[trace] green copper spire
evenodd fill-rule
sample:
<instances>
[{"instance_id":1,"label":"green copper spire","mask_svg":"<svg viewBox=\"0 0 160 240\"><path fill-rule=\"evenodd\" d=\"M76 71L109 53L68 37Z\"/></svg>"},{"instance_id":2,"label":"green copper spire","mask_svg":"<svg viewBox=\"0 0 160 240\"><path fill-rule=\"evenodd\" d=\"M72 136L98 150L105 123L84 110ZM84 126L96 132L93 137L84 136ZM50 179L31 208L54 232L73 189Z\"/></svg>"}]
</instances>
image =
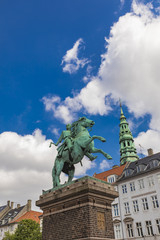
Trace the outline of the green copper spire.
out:
<instances>
[{"instance_id":1,"label":"green copper spire","mask_svg":"<svg viewBox=\"0 0 160 240\"><path fill-rule=\"evenodd\" d=\"M122 109L121 102L120 104L121 111L120 120L120 132L119 136L120 150L120 164L122 165L126 163L127 162L132 162L138 160L139 158L136 151L132 134L130 130Z\"/></svg>"}]
</instances>

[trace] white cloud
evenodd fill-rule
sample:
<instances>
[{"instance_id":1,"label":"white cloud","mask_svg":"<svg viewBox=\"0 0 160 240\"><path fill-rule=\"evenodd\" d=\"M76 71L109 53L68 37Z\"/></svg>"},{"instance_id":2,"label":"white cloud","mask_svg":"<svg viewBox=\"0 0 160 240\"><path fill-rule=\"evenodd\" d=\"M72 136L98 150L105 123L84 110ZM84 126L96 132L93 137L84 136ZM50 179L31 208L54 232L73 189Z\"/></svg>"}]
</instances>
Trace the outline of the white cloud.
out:
<instances>
[{"instance_id":1,"label":"white cloud","mask_svg":"<svg viewBox=\"0 0 160 240\"><path fill-rule=\"evenodd\" d=\"M63 72L67 72L71 74L75 73L77 72L79 68L83 68L88 62L88 59L84 58L79 59L78 56L80 48L83 44L84 43L82 39L81 38L77 40L74 45L72 49L71 49L66 52L65 56L63 56L62 62L63 68Z\"/></svg>"},{"instance_id":2,"label":"white cloud","mask_svg":"<svg viewBox=\"0 0 160 240\"><path fill-rule=\"evenodd\" d=\"M41 132L38 128L32 135L28 135L22 136L14 132L3 132L0 136L0 167L1 165L0 173L1 179L0 184L1 200L1 204L9 200L25 204L30 197L33 201L37 200L43 189L52 187L52 183L51 172L54 160L56 153L56 149L54 146L51 150L49 147L50 140L46 140L45 136Z\"/></svg>"},{"instance_id":3,"label":"white cloud","mask_svg":"<svg viewBox=\"0 0 160 240\"><path fill-rule=\"evenodd\" d=\"M108 169L110 169L113 164L110 162L106 160L103 160L100 164L100 170L104 171Z\"/></svg>"},{"instance_id":4,"label":"white cloud","mask_svg":"<svg viewBox=\"0 0 160 240\"><path fill-rule=\"evenodd\" d=\"M88 83L86 87L81 90L79 94L74 97L75 98L68 97L63 101L61 101L57 96L57 101L56 102L54 101L55 97L43 97L43 102L47 111L52 111L54 116L55 117L61 120L66 124L71 122L76 119L76 112L77 112L83 109L86 113L92 114L96 115L97 114L103 115L106 114L112 109L109 103L109 96L108 98L103 90L103 86L99 80L100 79L94 78L93 78L91 82Z\"/></svg>"},{"instance_id":5,"label":"white cloud","mask_svg":"<svg viewBox=\"0 0 160 240\"><path fill-rule=\"evenodd\" d=\"M82 160L82 167L80 163L76 164L75 167L75 176L81 176L86 174L87 170L92 169L90 168L95 168L96 166L95 162L94 161L90 161L87 157L84 157Z\"/></svg>"},{"instance_id":6,"label":"white cloud","mask_svg":"<svg viewBox=\"0 0 160 240\"><path fill-rule=\"evenodd\" d=\"M137 148L138 153L143 153L144 155L148 155L147 150L147 149L152 148L154 153L160 152L160 131L152 130L151 129L149 130L148 131L139 133L139 135L134 139L136 148Z\"/></svg>"},{"instance_id":7,"label":"white cloud","mask_svg":"<svg viewBox=\"0 0 160 240\"><path fill-rule=\"evenodd\" d=\"M86 84L89 80L90 82L90 80L92 77L91 73L93 68L91 65L88 65L86 71L86 76L83 77L83 80Z\"/></svg>"},{"instance_id":8,"label":"white cloud","mask_svg":"<svg viewBox=\"0 0 160 240\"><path fill-rule=\"evenodd\" d=\"M61 129L57 128L54 128L51 130L52 132L55 136L59 136L60 135L59 130Z\"/></svg>"},{"instance_id":9,"label":"white cloud","mask_svg":"<svg viewBox=\"0 0 160 240\"><path fill-rule=\"evenodd\" d=\"M125 0L120 0L121 6L120 5L121 9L122 9L125 3Z\"/></svg>"},{"instance_id":10,"label":"white cloud","mask_svg":"<svg viewBox=\"0 0 160 240\"><path fill-rule=\"evenodd\" d=\"M129 13L119 19L119 21L111 28L110 37L107 41L108 42L107 51L103 56L103 60L99 71L99 75L102 79L102 83L112 95L114 99L121 97L132 112L137 116L141 116L149 112L152 116L151 128L159 128L158 124L155 124L155 121L160 119L160 115L157 110L157 104L160 100L159 90L160 84L159 77L160 71L158 62L160 61L160 45L158 44L160 41L160 17L154 16L151 12L149 15L150 8L142 7L142 4L137 4L134 0L133 5L133 10L136 9L134 13Z\"/></svg>"},{"instance_id":11,"label":"white cloud","mask_svg":"<svg viewBox=\"0 0 160 240\"><path fill-rule=\"evenodd\" d=\"M129 127L131 131L135 129L134 128L136 127L136 125L133 121L132 119L127 119L127 121L129 125Z\"/></svg>"},{"instance_id":12,"label":"white cloud","mask_svg":"<svg viewBox=\"0 0 160 240\"><path fill-rule=\"evenodd\" d=\"M63 105L68 110L67 115L74 120L76 112L84 110L84 113L106 115L111 109L111 104L110 99L115 102L120 98L132 113L137 117L142 117L147 114L151 114L151 120L149 126L153 131L160 131L160 111L158 111L157 107L160 102L160 93L159 95L160 83L159 77L160 75L160 69L159 65L160 61L160 16L154 13L152 3L144 4L133 0L131 12L127 13L119 18L117 22L111 27L109 38L106 38L106 50L102 57L102 59L97 76L90 79L89 83L77 94L72 97L68 97L60 103L60 109ZM57 106L56 110L57 112L56 116L64 121L66 120L60 116L60 112Z\"/></svg>"},{"instance_id":13,"label":"white cloud","mask_svg":"<svg viewBox=\"0 0 160 240\"><path fill-rule=\"evenodd\" d=\"M42 100L45 106L46 111L50 111L53 112L54 117L61 119L63 122L67 124L68 123L72 122L74 118L73 115L75 114L71 114L69 107L69 104L68 106L64 104L63 103L60 98L61 97L55 96L51 96L53 97L43 97ZM66 100L67 102L67 99Z\"/></svg>"},{"instance_id":14,"label":"white cloud","mask_svg":"<svg viewBox=\"0 0 160 240\"><path fill-rule=\"evenodd\" d=\"M51 140L46 138L39 129L37 129L30 135L21 136L14 132L4 132L0 134L0 174L1 178L0 185L0 197L1 205L6 203L7 199L15 202L19 202L22 204L26 204L27 199L33 199L33 206L36 200L38 200L39 196L42 192L42 189L46 190L52 188L52 169L57 152L56 148L53 144L50 149L49 146ZM83 160L84 168L77 164L76 169L76 174L77 176L85 174L88 169L89 169L95 166L87 160ZM61 178L62 183L67 180L67 176L62 173Z\"/></svg>"},{"instance_id":15,"label":"white cloud","mask_svg":"<svg viewBox=\"0 0 160 240\"><path fill-rule=\"evenodd\" d=\"M154 16L154 14L149 10L153 9L153 6L151 2L147 3L146 5L142 3L137 1L138 0L133 0L132 5L132 9L134 13L138 16L140 16L143 20L143 21L147 23L151 21L152 21L152 20Z\"/></svg>"}]
</instances>

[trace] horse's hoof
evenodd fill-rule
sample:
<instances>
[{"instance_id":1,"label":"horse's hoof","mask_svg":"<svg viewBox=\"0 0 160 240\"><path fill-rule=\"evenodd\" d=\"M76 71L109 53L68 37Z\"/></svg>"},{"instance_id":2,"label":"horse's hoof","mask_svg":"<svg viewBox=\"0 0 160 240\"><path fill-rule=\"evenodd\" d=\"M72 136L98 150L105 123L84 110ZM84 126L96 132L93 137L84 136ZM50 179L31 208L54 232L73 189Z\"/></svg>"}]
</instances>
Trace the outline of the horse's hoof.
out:
<instances>
[{"instance_id":1,"label":"horse's hoof","mask_svg":"<svg viewBox=\"0 0 160 240\"><path fill-rule=\"evenodd\" d=\"M94 156L92 160L91 161L95 160L97 157L98 156Z\"/></svg>"},{"instance_id":2,"label":"horse's hoof","mask_svg":"<svg viewBox=\"0 0 160 240\"><path fill-rule=\"evenodd\" d=\"M106 142L106 139L102 137L101 140L102 142Z\"/></svg>"}]
</instances>

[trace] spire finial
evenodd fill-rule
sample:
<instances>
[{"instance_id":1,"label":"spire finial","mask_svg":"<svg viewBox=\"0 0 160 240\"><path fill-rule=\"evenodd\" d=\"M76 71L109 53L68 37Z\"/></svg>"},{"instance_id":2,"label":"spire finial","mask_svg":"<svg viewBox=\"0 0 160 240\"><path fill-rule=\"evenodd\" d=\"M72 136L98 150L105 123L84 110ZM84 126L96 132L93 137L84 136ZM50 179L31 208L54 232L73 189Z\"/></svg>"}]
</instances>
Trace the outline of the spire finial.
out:
<instances>
[{"instance_id":1,"label":"spire finial","mask_svg":"<svg viewBox=\"0 0 160 240\"><path fill-rule=\"evenodd\" d=\"M123 116L125 118L122 107L122 102L120 98L119 97L119 101L121 112L121 118Z\"/></svg>"},{"instance_id":2,"label":"spire finial","mask_svg":"<svg viewBox=\"0 0 160 240\"><path fill-rule=\"evenodd\" d=\"M120 97L119 100L120 108L122 108L122 103Z\"/></svg>"}]
</instances>

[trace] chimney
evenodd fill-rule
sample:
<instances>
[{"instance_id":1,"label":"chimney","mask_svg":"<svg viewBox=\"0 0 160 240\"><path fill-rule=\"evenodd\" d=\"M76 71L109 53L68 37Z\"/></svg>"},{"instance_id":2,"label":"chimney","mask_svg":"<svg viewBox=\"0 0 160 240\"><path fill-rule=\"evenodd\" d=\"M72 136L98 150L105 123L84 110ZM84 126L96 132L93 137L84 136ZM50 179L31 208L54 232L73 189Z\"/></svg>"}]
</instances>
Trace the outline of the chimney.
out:
<instances>
[{"instance_id":1,"label":"chimney","mask_svg":"<svg viewBox=\"0 0 160 240\"><path fill-rule=\"evenodd\" d=\"M7 206L11 207L10 206L10 201L8 199L7 204Z\"/></svg>"},{"instance_id":2,"label":"chimney","mask_svg":"<svg viewBox=\"0 0 160 240\"><path fill-rule=\"evenodd\" d=\"M17 204L17 208L20 208L21 205L19 204Z\"/></svg>"},{"instance_id":3,"label":"chimney","mask_svg":"<svg viewBox=\"0 0 160 240\"><path fill-rule=\"evenodd\" d=\"M28 200L27 203L27 212L31 210L31 206L32 200Z\"/></svg>"},{"instance_id":4,"label":"chimney","mask_svg":"<svg viewBox=\"0 0 160 240\"><path fill-rule=\"evenodd\" d=\"M13 209L14 203L15 202L11 202L11 209Z\"/></svg>"},{"instance_id":5,"label":"chimney","mask_svg":"<svg viewBox=\"0 0 160 240\"><path fill-rule=\"evenodd\" d=\"M148 151L148 156L154 155L153 154L153 150L154 149L150 148L146 150Z\"/></svg>"}]
</instances>

